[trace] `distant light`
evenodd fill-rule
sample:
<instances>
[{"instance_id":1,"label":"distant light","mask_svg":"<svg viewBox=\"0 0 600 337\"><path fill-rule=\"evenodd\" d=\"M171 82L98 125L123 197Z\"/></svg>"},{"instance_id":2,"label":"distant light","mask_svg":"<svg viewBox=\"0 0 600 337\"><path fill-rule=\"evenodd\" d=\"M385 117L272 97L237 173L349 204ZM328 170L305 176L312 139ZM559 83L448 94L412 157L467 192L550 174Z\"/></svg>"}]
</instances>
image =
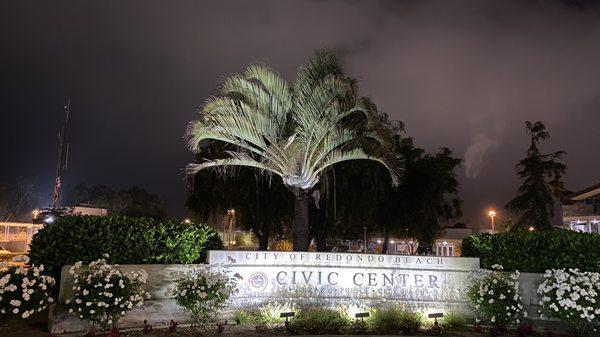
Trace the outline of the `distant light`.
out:
<instances>
[{"instance_id":1,"label":"distant light","mask_svg":"<svg viewBox=\"0 0 600 337\"><path fill-rule=\"evenodd\" d=\"M488 215L488 216L493 218L494 217L496 216L496 211L492 209L493 210L489 210Z\"/></svg>"},{"instance_id":2,"label":"distant light","mask_svg":"<svg viewBox=\"0 0 600 337\"><path fill-rule=\"evenodd\" d=\"M192 219L186 218L183 220L183 223L187 224L191 224L192 221L190 220Z\"/></svg>"},{"instance_id":3,"label":"distant light","mask_svg":"<svg viewBox=\"0 0 600 337\"><path fill-rule=\"evenodd\" d=\"M377 243L380 244L381 244L381 240L377 240Z\"/></svg>"},{"instance_id":4,"label":"distant light","mask_svg":"<svg viewBox=\"0 0 600 337\"><path fill-rule=\"evenodd\" d=\"M443 245L447 245L449 243L447 241L443 241Z\"/></svg>"},{"instance_id":5,"label":"distant light","mask_svg":"<svg viewBox=\"0 0 600 337\"><path fill-rule=\"evenodd\" d=\"M50 215L46 217L43 221L48 224L50 224L54 222L55 221L55 217L52 215Z\"/></svg>"},{"instance_id":6,"label":"distant light","mask_svg":"<svg viewBox=\"0 0 600 337\"><path fill-rule=\"evenodd\" d=\"M392 243L392 244L396 242L393 240L391 240L390 243Z\"/></svg>"},{"instance_id":7,"label":"distant light","mask_svg":"<svg viewBox=\"0 0 600 337\"><path fill-rule=\"evenodd\" d=\"M532 226L530 226L528 230L530 231L530 232L535 230L536 229Z\"/></svg>"}]
</instances>

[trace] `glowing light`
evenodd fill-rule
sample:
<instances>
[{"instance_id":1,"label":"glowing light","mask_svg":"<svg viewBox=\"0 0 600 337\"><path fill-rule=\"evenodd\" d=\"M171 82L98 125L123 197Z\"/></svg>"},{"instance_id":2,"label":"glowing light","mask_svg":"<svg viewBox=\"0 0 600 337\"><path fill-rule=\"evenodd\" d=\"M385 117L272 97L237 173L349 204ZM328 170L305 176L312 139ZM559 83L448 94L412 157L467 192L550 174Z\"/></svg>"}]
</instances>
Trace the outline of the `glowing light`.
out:
<instances>
[{"instance_id":1,"label":"glowing light","mask_svg":"<svg viewBox=\"0 0 600 337\"><path fill-rule=\"evenodd\" d=\"M377 243L380 244L381 244L382 241L381 240L377 240Z\"/></svg>"},{"instance_id":2,"label":"glowing light","mask_svg":"<svg viewBox=\"0 0 600 337\"><path fill-rule=\"evenodd\" d=\"M530 226L528 230L530 231L530 232L535 230L536 229L532 226Z\"/></svg>"},{"instance_id":3,"label":"glowing light","mask_svg":"<svg viewBox=\"0 0 600 337\"><path fill-rule=\"evenodd\" d=\"M391 240L390 243L394 244L396 242L393 240Z\"/></svg>"},{"instance_id":4,"label":"glowing light","mask_svg":"<svg viewBox=\"0 0 600 337\"><path fill-rule=\"evenodd\" d=\"M54 222L55 221L55 217L52 215L50 215L46 217L43 221L48 224L50 224Z\"/></svg>"},{"instance_id":5,"label":"glowing light","mask_svg":"<svg viewBox=\"0 0 600 337\"><path fill-rule=\"evenodd\" d=\"M492 218L496 216L496 211L492 209L493 210L489 210L488 212L488 216Z\"/></svg>"},{"instance_id":6,"label":"glowing light","mask_svg":"<svg viewBox=\"0 0 600 337\"><path fill-rule=\"evenodd\" d=\"M183 223L187 224L191 224L192 221L190 220L192 219L186 218L183 220Z\"/></svg>"}]
</instances>

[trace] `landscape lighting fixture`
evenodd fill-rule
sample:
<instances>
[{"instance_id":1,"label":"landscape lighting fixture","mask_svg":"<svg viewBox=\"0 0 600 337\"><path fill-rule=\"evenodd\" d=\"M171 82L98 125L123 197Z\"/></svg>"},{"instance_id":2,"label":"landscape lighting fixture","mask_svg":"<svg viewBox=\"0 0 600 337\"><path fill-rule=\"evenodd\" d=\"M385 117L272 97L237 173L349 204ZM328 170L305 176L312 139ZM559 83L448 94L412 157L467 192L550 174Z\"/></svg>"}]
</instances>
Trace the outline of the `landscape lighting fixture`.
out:
<instances>
[{"instance_id":1,"label":"landscape lighting fixture","mask_svg":"<svg viewBox=\"0 0 600 337\"><path fill-rule=\"evenodd\" d=\"M362 322L363 320L364 322L364 318L368 318L370 316L369 312L360 312L362 313L357 313L355 314L355 318L358 319L360 318Z\"/></svg>"},{"instance_id":2,"label":"landscape lighting fixture","mask_svg":"<svg viewBox=\"0 0 600 337\"><path fill-rule=\"evenodd\" d=\"M285 326L288 327L289 325L289 318L295 316L295 312L283 312L280 314L280 318L285 318Z\"/></svg>"}]
</instances>

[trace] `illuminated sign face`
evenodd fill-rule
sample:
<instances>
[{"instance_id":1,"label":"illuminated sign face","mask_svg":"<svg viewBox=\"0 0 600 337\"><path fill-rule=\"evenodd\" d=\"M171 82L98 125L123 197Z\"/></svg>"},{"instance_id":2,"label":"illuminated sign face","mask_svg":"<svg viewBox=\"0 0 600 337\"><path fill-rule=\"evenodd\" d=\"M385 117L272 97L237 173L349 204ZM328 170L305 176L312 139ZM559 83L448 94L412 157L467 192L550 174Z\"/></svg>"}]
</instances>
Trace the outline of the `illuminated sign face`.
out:
<instances>
[{"instance_id":1,"label":"illuminated sign face","mask_svg":"<svg viewBox=\"0 0 600 337\"><path fill-rule=\"evenodd\" d=\"M479 259L430 256L412 256L342 253L284 252L209 251L209 264L226 264L231 271L242 276L239 286L240 290L235 296L234 300L241 302L255 302L279 300L329 301L338 304L350 304L383 301L398 301L423 307L431 306L438 307L442 304L467 304L464 292L467 278L469 273L479 268Z\"/></svg>"}]
</instances>

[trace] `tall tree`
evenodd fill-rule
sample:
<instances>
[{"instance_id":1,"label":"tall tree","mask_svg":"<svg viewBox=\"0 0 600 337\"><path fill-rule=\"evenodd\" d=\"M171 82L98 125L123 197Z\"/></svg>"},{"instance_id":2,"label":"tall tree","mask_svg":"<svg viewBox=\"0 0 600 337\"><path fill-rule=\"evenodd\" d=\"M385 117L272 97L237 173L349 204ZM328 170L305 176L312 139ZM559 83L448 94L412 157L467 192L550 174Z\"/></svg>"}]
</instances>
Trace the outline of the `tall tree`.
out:
<instances>
[{"instance_id":1,"label":"tall tree","mask_svg":"<svg viewBox=\"0 0 600 337\"><path fill-rule=\"evenodd\" d=\"M229 176L224 176L212 171L202 171L194 175L189 197L185 206L192 211L195 216L206 222L216 214L224 214L229 209L235 209L236 219L236 226L252 231L259 240L259 250L267 250L269 238L282 233L282 227L286 224L291 222L293 210L293 199L278 177L269 177L261 175L251 169L242 167L237 170L235 175Z\"/></svg>"},{"instance_id":2,"label":"tall tree","mask_svg":"<svg viewBox=\"0 0 600 337\"><path fill-rule=\"evenodd\" d=\"M197 153L205 140L228 143L229 147L222 158L202 160L188 165L188 174L195 174L201 170L214 167L225 169L237 166L251 167L263 173L279 176L285 186L294 194L294 250L307 251L310 242L308 215L309 202L321 176L335 164L353 160L370 160L378 162L386 167L394 185L398 180L398 170L395 158L385 156L386 141L378 131L378 124L373 115L372 105L368 100L358 95L355 81L343 75L339 62L333 53L319 49L306 65L299 68L295 84L292 89L281 76L266 66L258 65L249 66L243 74L236 74L226 79L215 97L210 98L202 108L200 119L191 123L188 129L189 147Z\"/></svg>"},{"instance_id":3,"label":"tall tree","mask_svg":"<svg viewBox=\"0 0 600 337\"><path fill-rule=\"evenodd\" d=\"M520 216L515 227L520 228L532 226L540 230L552 229L551 218L554 214L554 198L560 198L564 190L562 178L566 171L566 166L560 161L566 153L562 150L546 154L542 154L539 148L541 142L550 138L543 123L539 121L535 122L526 121L526 133L530 136L530 145L527 151L527 155L516 166L517 174L523 182L518 191L519 194L505 206Z\"/></svg>"},{"instance_id":4,"label":"tall tree","mask_svg":"<svg viewBox=\"0 0 600 337\"><path fill-rule=\"evenodd\" d=\"M349 162L335 168L335 177L328 173L328 193L321 193L320 209L313 207L311 214L313 218L311 225L316 226L314 231L318 248L322 248L326 237L362 238L364 226L369 233L378 232L384 237L383 252L387 251L389 239L393 236L398 238L415 239L419 241L419 254L430 254L434 242L448 220L462 216L462 202L458 196L459 185L455 172L461 163L460 159L454 157L450 149L442 148L436 153L430 154L415 146L412 138L402 138L398 135L394 139L395 144L394 148L403 159L404 167L403 176L398 186L392 186L385 181L385 174L380 166L367 162ZM344 196L335 199L334 195Z\"/></svg>"}]
</instances>

